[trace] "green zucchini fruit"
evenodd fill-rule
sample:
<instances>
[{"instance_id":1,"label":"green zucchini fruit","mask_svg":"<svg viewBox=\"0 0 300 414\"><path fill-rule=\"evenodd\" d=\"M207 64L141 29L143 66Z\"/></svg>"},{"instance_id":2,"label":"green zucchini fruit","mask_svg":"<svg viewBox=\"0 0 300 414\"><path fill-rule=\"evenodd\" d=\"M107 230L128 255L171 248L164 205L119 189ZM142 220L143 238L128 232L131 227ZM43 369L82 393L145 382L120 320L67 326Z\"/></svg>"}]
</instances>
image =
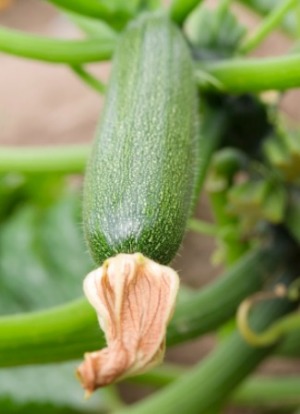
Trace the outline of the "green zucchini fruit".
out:
<instances>
[{"instance_id":1,"label":"green zucchini fruit","mask_svg":"<svg viewBox=\"0 0 300 414\"><path fill-rule=\"evenodd\" d=\"M100 126L88 165L84 187L83 216L85 234L93 259L100 265L107 258L121 252L126 253L139 252L162 264L168 264L175 255L181 243L193 201L197 179L197 169L199 154L198 98L193 72L193 66L189 50L181 33L165 14L155 12L144 14L130 24L121 37L113 61L112 72Z\"/></svg>"}]
</instances>

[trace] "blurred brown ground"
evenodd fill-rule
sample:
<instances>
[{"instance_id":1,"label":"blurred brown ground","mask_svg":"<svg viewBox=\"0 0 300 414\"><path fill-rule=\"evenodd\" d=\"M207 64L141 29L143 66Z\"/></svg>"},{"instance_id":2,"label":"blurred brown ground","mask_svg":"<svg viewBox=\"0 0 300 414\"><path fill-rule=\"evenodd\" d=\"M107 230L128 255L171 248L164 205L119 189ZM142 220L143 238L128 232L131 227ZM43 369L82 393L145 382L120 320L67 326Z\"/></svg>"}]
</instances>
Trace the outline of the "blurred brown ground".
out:
<instances>
[{"instance_id":1,"label":"blurred brown ground","mask_svg":"<svg viewBox=\"0 0 300 414\"><path fill-rule=\"evenodd\" d=\"M83 84L67 67L20 59L0 54L0 145L34 145L91 142L104 100ZM66 18L47 3L39 0L17 0L12 2L11 7L1 10L7 0L0 0L0 23L13 28L55 37L73 38L81 35ZM173 266L180 272L184 281L194 287L199 287L208 282L219 273L220 269L214 267L209 263L214 244L210 238L189 233L186 238ZM211 351L214 345L214 339L211 335L169 350L167 354L169 360L187 364L193 364ZM289 49L289 40L279 33L271 35L255 53L256 56L279 55ZM286 374L300 372L300 365L292 361L282 361L271 359L263 364L259 371L272 374ZM286 94L282 101L282 111L294 121L300 121L300 91L294 91ZM238 7L236 9L243 23L251 28L257 24L257 16ZM98 76L106 80L109 74L109 64L94 64L89 67ZM199 218L207 220L211 219L207 200L204 197L200 202L197 213ZM137 395L135 386L123 386L122 391L129 402L135 400ZM227 410L226 414L259 414L259 411L236 408ZM215 0L207 2L213 4Z\"/></svg>"}]
</instances>

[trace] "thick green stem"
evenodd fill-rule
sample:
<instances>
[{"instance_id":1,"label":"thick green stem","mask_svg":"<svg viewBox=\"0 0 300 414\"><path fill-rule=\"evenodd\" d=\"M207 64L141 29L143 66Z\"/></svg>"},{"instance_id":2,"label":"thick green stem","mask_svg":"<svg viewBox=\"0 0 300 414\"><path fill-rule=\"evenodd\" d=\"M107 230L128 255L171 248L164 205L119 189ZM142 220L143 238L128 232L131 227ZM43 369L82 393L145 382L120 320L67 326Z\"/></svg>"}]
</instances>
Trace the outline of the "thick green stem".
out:
<instances>
[{"instance_id":1,"label":"thick green stem","mask_svg":"<svg viewBox=\"0 0 300 414\"><path fill-rule=\"evenodd\" d=\"M94 311L84 298L64 305L43 311L18 315L0 317L0 330L0 366L11 366L29 364L45 363L49 362L69 360L82 357L83 353L94 350L100 347L104 346L104 339L98 327L96 315Z\"/></svg>"},{"instance_id":2,"label":"thick green stem","mask_svg":"<svg viewBox=\"0 0 300 414\"><path fill-rule=\"evenodd\" d=\"M106 22L92 18L83 16L73 12L68 11L65 14L87 37L106 38L107 36L111 38L117 38L118 34Z\"/></svg>"},{"instance_id":3,"label":"thick green stem","mask_svg":"<svg viewBox=\"0 0 300 414\"><path fill-rule=\"evenodd\" d=\"M71 65L71 68L76 75L84 82L90 87L102 95L105 91L105 86L102 82L87 71L81 66L79 65Z\"/></svg>"},{"instance_id":4,"label":"thick green stem","mask_svg":"<svg viewBox=\"0 0 300 414\"><path fill-rule=\"evenodd\" d=\"M286 0L277 4L277 8L276 6L273 11L269 14L265 18L250 37L243 42L241 46L239 51L242 53L248 53L257 47L280 23L287 12L298 4L298 0Z\"/></svg>"},{"instance_id":5,"label":"thick green stem","mask_svg":"<svg viewBox=\"0 0 300 414\"><path fill-rule=\"evenodd\" d=\"M167 339L168 345L180 343L198 336L214 329L225 322L234 315L242 297L248 297L250 290L254 292L260 289L267 277L270 277L278 265L276 258L276 253L265 250L259 250L249 253L227 271L210 286L205 288L193 296L188 300L178 304L174 317L169 327Z\"/></svg>"},{"instance_id":6,"label":"thick green stem","mask_svg":"<svg viewBox=\"0 0 300 414\"><path fill-rule=\"evenodd\" d=\"M122 28L126 22L133 16L134 11L129 7L131 2L119 2L121 1L116 2L112 0L108 1L98 0L46 0L49 2L60 8L74 12L80 15L88 16L96 19L100 19L105 21L117 28Z\"/></svg>"},{"instance_id":7,"label":"thick green stem","mask_svg":"<svg viewBox=\"0 0 300 414\"><path fill-rule=\"evenodd\" d=\"M282 407L300 405L300 377L273 377L269 378L265 377L254 377L254 378L247 380L234 394L232 398L232 402L238 405L252 407Z\"/></svg>"},{"instance_id":8,"label":"thick green stem","mask_svg":"<svg viewBox=\"0 0 300 414\"><path fill-rule=\"evenodd\" d=\"M228 398L241 381L254 370L257 365L271 352L272 348L264 349L251 348L244 342L238 333L234 333L227 340L223 342L201 363L197 365L175 382L150 398L144 400L140 403L136 404L128 409L118 411L119 414L123 413L138 414L150 414L158 412L166 414L172 414L175 412L186 412L190 414L205 414L219 408ZM264 304L256 314L254 318L259 329L263 329L271 322L290 310L290 305L285 299L280 302L273 302L268 304Z\"/></svg>"},{"instance_id":9,"label":"thick green stem","mask_svg":"<svg viewBox=\"0 0 300 414\"><path fill-rule=\"evenodd\" d=\"M257 376L249 379L235 391L230 400L231 402L240 406L255 407L273 407L271 406L281 407L300 404L300 377L267 377ZM183 375L188 372L188 368L184 368L179 366L165 364L164 366L158 367L151 371L129 379L127 381L142 385L152 386L156 388L162 388L177 380Z\"/></svg>"},{"instance_id":10,"label":"thick green stem","mask_svg":"<svg viewBox=\"0 0 300 414\"><path fill-rule=\"evenodd\" d=\"M223 90L231 93L258 92L266 90L285 90L291 88L295 88L300 86L300 54L270 58L236 59L225 60L215 63L201 64L198 72L196 68L196 76L199 81L199 85L206 89L214 89L213 83L207 83L203 84L203 78L202 73L205 71L222 85Z\"/></svg>"},{"instance_id":11,"label":"thick green stem","mask_svg":"<svg viewBox=\"0 0 300 414\"><path fill-rule=\"evenodd\" d=\"M84 352L95 350L103 347L105 342L98 326L95 313L84 298L68 304L44 311L4 317L0 318L0 366L9 366L53 362L81 358ZM168 329L167 341L169 345L176 344L195 337L214 329L233 316L239 303L247 296L260 289L266 278L271 275L275 270L285 259L288 253L282 248L271 250L261 249L248 254L210 286L196 293L192 293L188 299L178 303L174 317Z\"/></svg>"},{"instance_id":12,"label":"thick green stem","mask_svg":"<svg viewBox=\"0 0 300 414\"><path fill-rule=\"evenodd\" d=\"M43 173L47 172L64 173L81 173L84 169L90 150L90 145L67 145L69 146L33 147L0 147L0 173L12 172L27 173Z\"/></svg>"},{"instance_id":13,"label":"thick green stem","mask_svg":"<svg viewBox=\"0 0 300 414\"><path fill-rule=\"evenodd\" d=\"M35 59L52 63L81 64L91 62L109 60L113 53L116 41L115 37L97 38L93 38L85 40L60 40L32 35L2 27L0 29L0 52L31 59Z\"/></svg>"},{"instance_id":14,"label":"thick green stem","mask_svg":"<svg viewBox=\"0 0 300 414\"><path fill-rule=\"evenodd\" d=\"M173 0L170 9L170 13L171 17L177 24L182 25L187 17L202 1L203 0Z\"/></svg>"}]
</instances>

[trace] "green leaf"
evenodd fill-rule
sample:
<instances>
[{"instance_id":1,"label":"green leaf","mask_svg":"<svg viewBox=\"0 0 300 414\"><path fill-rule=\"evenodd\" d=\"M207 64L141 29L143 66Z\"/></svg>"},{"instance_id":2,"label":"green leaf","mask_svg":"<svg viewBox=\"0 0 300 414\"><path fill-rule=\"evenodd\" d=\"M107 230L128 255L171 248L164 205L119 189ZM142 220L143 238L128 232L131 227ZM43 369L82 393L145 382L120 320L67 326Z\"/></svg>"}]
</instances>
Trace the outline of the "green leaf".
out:
<instances>
[{"instance_id":1,"label":"green leaf","mask_svg":"<svg viewBox=\"0 0 300 414\"><path fill-rule=\"evenodd\" d=\"M80 188L71 188L61 176L28 176L10 175L0 177L0 314L4 314L41 309L65 302L82 295L82 280L93 265L87 253L82 234L80 208ZM77 363L62 364L4 369L0 369L0 411L6 414L40 413L47 414L99 413L103 408L102 397L99 393L87 403L83 399L83 392L79 383L74 374Z\"/></svg>"},{"instance_id":2,"label":"green leaf","mask_svg":"<svg viewBox=\"0 0 300 414\"><path fill-rule=\"evenodd\" d=\"M203 6L196 9L188 19L185 27L188 38L193 45L195 54L199 59L213 58L224 58L229 57L233 54L244 35L246 30L245 27L240 24L234 14L229 9L215 10L211 10Z\"/></svg>"},{"instance_id":3,"label":"green leaf","mask_svg":"<svg viewBox=\"0 0 300 414\"><path fill-rule=\"evenodd\" d=\"M89 401L85 401L83 397L83 393L80 385L74 374L77 363L69 363L21 368L0 369L0 401L1 413L10 414L14 413L23 414L33 414L37 413L50 414L68 414L83 413L88 414L104 412L104 402L100 393L96 393Z\"/></svg>"},{"instance_id":4,"label":"green leaf","mask_svg":"<svg viewBox=\"0 0 300 414\"><path fill-rule=\"evenodd\" d=\"M66 194L60 199L46 206L41 206L41 201L31 204L26 204L18 208L1 227L0 238L0 277L1 292L7 292L1 297L0 306L0 313L6 313L26 311L48 307L65 302L81 295L82 291L82 280L92 266L91 262L86 252L80 225L79 203L78 194Z\"/></svg>"}]
</instances>

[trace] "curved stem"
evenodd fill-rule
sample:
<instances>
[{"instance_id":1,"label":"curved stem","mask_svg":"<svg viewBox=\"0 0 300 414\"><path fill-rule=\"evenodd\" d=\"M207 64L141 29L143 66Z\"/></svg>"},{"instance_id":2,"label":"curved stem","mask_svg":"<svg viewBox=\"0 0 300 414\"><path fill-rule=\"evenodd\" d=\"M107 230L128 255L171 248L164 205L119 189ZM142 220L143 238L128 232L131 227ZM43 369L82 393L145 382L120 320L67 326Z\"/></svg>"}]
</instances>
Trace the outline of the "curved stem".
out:
<instances>
[{"instance_id":1,"label":"curved stem","mask_svg":"<svg viewBox=\"0 0 300 414\"><path fill-rule=\"evenodd\" d=\"M106 343L99 329L96 314L85 299L79 299L65 305L59 306L48 310L25 314L0 317L0 348L2 348L0 354L0 366L11 366L42 363L75 359L82 356L83 353L97 349Z\"/></svg>"},{"instance_id":2,"label":"curved stem","mask_svg":"<svg viewBox=\"0 0 300 414\"><path fill-rule=\"evenodd\" d=\"M44 311L5 317L0 318L0 366L8 366L52 362L80 358L84 352L91 351L104 346L104 339L100 332L95 313L86 300L82 299L66 305ZM248 254L244 257L213 284L198 292L192 294L188 299L178 303L174 317L169 326L167 340L169 345L176 344L198 336L215 328L233 316L239 303L243 298L260 289L267 276L284 261L288 252L281 248L273 250L259 249Z\"/></svg>"},{"instance_id":3,"label":"curved stem","mask_svg":"<svg viewBox=\"0 0 300 414\"><path fill-rule=\"evenodd\" d=\"M250 37L243 42L239 50L242 53L248 53L257 47L268 35L270 33L278 26L285 15L290 9L294 7L298 4L298 0L286 0L279 3L277 7L275 7L273 11L267 15L267 16L261 23Z\"/></svg>"},{"instance_id":4,"label":"curved stem","mask_svg":"<svg viewBox=\"0 0 300 414\"><path fill-rule=\"evenodd\" d=\"M276 285L273 291L256 293L251 297L245 299L239 306L237 314L237 323L240 332L246 341L253 346L261 347L270 346L277 342L285 335L291 331L300 329L300 314L296 312L281 319L272 325L265 331L258 333L254 332L249 325L249 315L253 306L259 302L272 299L280 299L285 298L291 301L299 301L299 289L300 279L296 279L288 288L282 285Z\"/></svg>"},{"instance_id":5,"label":"curved stem","mask_svg":"<svg viewBox=\"0 0 300 414\"><path fill-rule=\"evenodd\" d=\"M91 74L81 66L77 65L72 65L70 66L73 71L80 79L97 92L101 94L105 93L105 85L98 79Z\"/></svg>"},{"instance_id":6,"label":"curved stem","mask_svg":"<svg viewBox=\"0 0 300 414\"><path fill-rule=\"evenodd\" d=\"M225 401L243 379L271 352L272 348L252 348L244 342L238 333L233 333L227 340L223 342L202 362L194 367L187 373L169 386L147 399L130 407L130 411L126 409L118 411L118 414L131 412L129 414L149 414L160 412L167 414L172 414L175 412L186 412L190 414L206 413L219 408ZM284 300L279 303L272 302L265 304L255 316L255 322L259 328L263 328L276 319L290 310L290 304Z\"/></svg>"},{"instance_id":7,"label":"curved stem","mask_svg":"<svg viewBox=\"0 0 300 414\"><path fill-rule=\"evenodd\" d=\"M246 380L234 393L230 399L231 402L240 406L253 407L269 407L274 405L283 407L290 406L294 406L300 404L300 397L299 393L300 385L300 377L296 376L292 377L272 377L256 376ZM150 371L127 380L128 381L137 384L151 386L158 388L162 388L172 383L188 372L188 367L184 367L170 364L165 364Z\"/></svg>"},{"instance_id":8,"label":"curved stem","mask_svg":"<svg viewBox=\"0 0 300 414\"><path fill-rule=\"evenodd\" d=\"M238 0L239 2L240 3L244 5L257 13L262 16L265 16L271 13L273 4L272 2L263 2L255 0ZM298 37L297 34L297 29L295 24L289 19L284 19L281 23L281 27L285 32L287 34L294 37Z\"/></svg>"},{"instance_id":9,"label":"curved stem","mask_svg":"<svg viewBox=\"0 0 300 414\"><path fill-rule=\"evenodd\" d=\"M295 376L296 377L255 377L248 380L240 387L237 390L233 395L231 401L238 405L250 407L263 407L272 406L281 407L300 405L300 396L299 392L300 388L300 378Z\"/></svg>"},{"instance_id":10,"label":"curved stem","mask_svg":"<svg viewBox=\"0 0 300 414\"><path fill-rule=\"evenodd\" d=\"M170 13L171 17L177 24L182 25L188 16L202 1L203 0L173 0L171 5L170 8Z\"/></svg>"},{"instance_id":11,"label":"curved stem","mask_svg":"<svg viewBox=\"0 0 300 414\"><path fill-rule=\"evenodd\" d=\"M108 36L111 38L117 38L118 34L114 29L105 22L103 20L99 20L94 18L83 16L74 12L69 11L65 12L66 16L88 37L106 38Z\"/></svg>"},{"instance_id":12,"label":"curved stem","mask_svg":"<svg viewBox=\"0 0 300 414\"><path fill-rule=\"evenodd\" d=\"M46 0L58 7L78 13L80 15L88 16L97 19L101 19L105 21L119 29L123 27L128 20L132 17L135 10L130 9L130 2L120 2L97 0Z\"/></svg>"},{"instance_id":13,"label":"curved stem","mask_svg":"<svg viewBox=\"0 0 300 414\"><path fill-rule=\"evenodd\" d=\"M213 85L206 82L203 85L203 79L200 74L205 71L222 85L222 89L232 93L257 92L274 89L279 90L283 90L291 88L295 88L300 86L300 54L271 58L255 59L236 59L226 60L216 63L201 64L198 72L196 68L196 76L199 82L199 86L205 89L214 89Z\"/></svg>"},{"instance_id":14,"label":"curved stem","mask_svg":"<svg viewBox=\"0 0 300 414\"><path fill-rule=\"evenodd\" d=\"M33 147L0 147L0 173L12 172L29 173L43 173L47 172L64 173L80 173L84 170L87 158L90 151L90 145L67 145L69 146Z\"/></svg>"},{"instance_id":15,"label":"curved stem","mask_svg":"<svg viewBox=\"0 0 300 414\"><path fill-rule=\"evenodd\" d=\"M116 41L114 37L98 38L93 38L85 40L61 40L31 35L18 31L2 27L0 29L0 52L31 59L34 59L54 63L81 64L89 62L103 61L110 59L113 53Z\"/></svg>"}]
</instances>

